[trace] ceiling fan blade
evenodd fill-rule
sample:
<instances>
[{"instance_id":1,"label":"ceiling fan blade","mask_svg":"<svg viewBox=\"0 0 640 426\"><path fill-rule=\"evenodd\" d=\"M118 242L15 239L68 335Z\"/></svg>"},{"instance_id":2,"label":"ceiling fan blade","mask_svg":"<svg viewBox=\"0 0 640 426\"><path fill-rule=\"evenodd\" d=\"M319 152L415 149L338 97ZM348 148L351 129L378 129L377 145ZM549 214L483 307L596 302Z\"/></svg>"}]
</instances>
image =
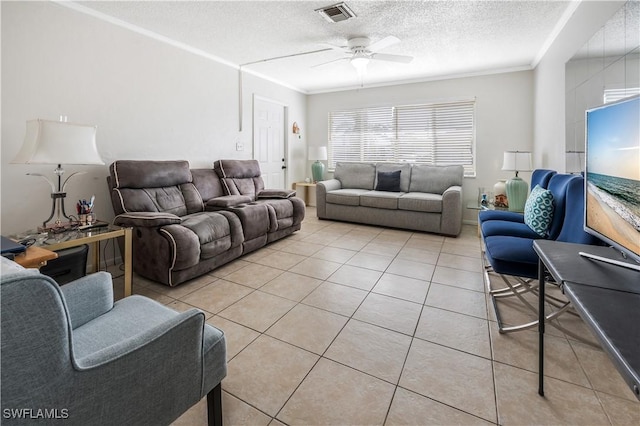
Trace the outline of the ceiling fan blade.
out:
<instances>
[{"instance_id":1,"label":"ceiling fan blade","mask_svg":"<svg viewBox=\"0 0 640 426\"><path fill-rule=\"evenodd\" d=\"M372 52L376 52L384 49L392 45L399 43L400 41L401 40L394 36L388 36L384 38L368 46L367 45L367 50L371 51Z\"/></svg>"},{"instance_id":2,"label":"ceiling fan blade","mask_svg":"<svg viewBox=\"0 0 640 426\"><path fill-rule=\"evenodd\" d=\"M401 63L410 63L413 59L413 57L404 55L386 54L375 53L371 55L371 59L387 61Z\"/></svg>"},{"instance_id":3,"label":"ceiling fan blade","mask_svg":"<svg viewBox=\"0 0 640 426\"><path fill-rule=\"evenodd\" d=\"M330 61L317 64L310 67L310 68L314 68L319 67L330 64L336 62L349 59L348 57L345 57L336 59Z\"/></svg>"},{"instance_id":4,"label":"ceiling fan blade","mask_svg":"<svg viewBox=\"0 0 640 426\"><path fill-rule=\"evenodd\" d=\"M333 50L339 51L342 52L349 52L349 50L348 46L338 46L333 44L327 43L320 43L320 45L324 46Z\"/></svg>"}]
</instances>

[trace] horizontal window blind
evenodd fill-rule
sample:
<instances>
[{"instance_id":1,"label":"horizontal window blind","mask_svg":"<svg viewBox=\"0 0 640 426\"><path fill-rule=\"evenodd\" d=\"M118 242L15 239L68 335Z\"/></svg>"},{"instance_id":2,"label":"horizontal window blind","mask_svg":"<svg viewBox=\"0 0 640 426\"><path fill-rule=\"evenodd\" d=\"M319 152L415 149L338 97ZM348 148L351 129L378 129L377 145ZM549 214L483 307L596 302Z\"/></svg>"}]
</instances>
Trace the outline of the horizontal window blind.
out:
<instances>
[{"instance_id":1,"label":"horizontal window blind","mask_svg":"<svg viewBox=\"0 0 640 426\"><path fill-rule=\"evenodd\" d=\"M329 113L329 168L334 169L337 162L400 162L423 163L435 165L463 165L466 176L475 176L475 127L474 123L475 107L475 100L453 102L402 106L364 108L352 110L333 111Z\"/></svg>"},{"instance_id":2,"label":"horizontal window blind","mask_svg":"<svg viewBox=\"0 0 640 426\"><path fill-rule=\"evenodd\" d=\"M610 89L605 89L603 99L605 104L613 102L632 96L640 94L640 88L636 87L630 87L632 88Z\"/></svg>"}]
</instances>

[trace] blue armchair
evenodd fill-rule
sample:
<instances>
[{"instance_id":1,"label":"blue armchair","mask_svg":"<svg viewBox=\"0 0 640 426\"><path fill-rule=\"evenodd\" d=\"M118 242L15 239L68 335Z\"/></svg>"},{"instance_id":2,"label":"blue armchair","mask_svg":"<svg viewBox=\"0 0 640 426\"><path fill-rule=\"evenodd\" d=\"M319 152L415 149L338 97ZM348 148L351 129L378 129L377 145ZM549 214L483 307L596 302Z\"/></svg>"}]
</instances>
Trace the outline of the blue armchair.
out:
<instances>
[{"instance_id":1,"label":"blue armchair","mask_svg":"<svg viewBox=\"0 0 640 426\"><path fill-rule=\"evenodd\" d=\"M501 277L506 287L490 291L493 301L500 333L522 330L536 326L539 322L535 321L524 324L506 327L502 323L496 300L503 297L517 296L525 306L537 313L537 308L524 298L522 294L533 291L537 291L538 277L538 257L533 248L533 241L537 238L531 238L508 235L483 236L485 248L485 256L489 263L492 271ZM556 211L554 215L562 215L558 218L559 228L555 235L554 240L564 242L597 245L601 244L600 240L586 233L583 228L584 220L584 179L580 176L574 176L566 181L564 201L565 208L560 212ZM546 301L556 307L555 311L548 315L547 319L554 319L569 308L568 302L549 296ZM576 338L585 341L582 338L561 327L557 324L551 323L555 327ZM518 283L513 285L507 276L515 277ZM552 180L558 177L567 175L556 175Z\"/></svg>"},{"instance_id":2,"label":"blue armchair","mask_svg":"<svg viewBox=\"0 0 640 426\"><path fill-rule=\"evenodd\" d=\"M566 204L566 196L568 183L575 179L582 179L580 175L562 174L554 174L550 180L547 189L553 194L554 211L554 215L546 237L542 237L532 230L524 221L524 215L518 214L522 219L517 220L487 220L481 223L481 232L484 237L497 236L510 236L537 239L545 238L550 239L556 239L563 225Z\"/></svg>"},{"instance_id":3,"label":"blue armchair","mask_svg":"<svg viewBox=\"0 0 640 426\"><path fill-rule=\"evenodd\" d=\"M114 303L111 276L104 272L92 274L60 287L50 278L34 270L24 269L2 257L0 282L1 298L1 405L4 424L23 424L33 422L33 418L48 419L64 419L64 424L84 425L99 424L169 424L207 394L209 424L222 424L220 381L226 376L226 344L223 332L205 323L204 313L195 309L178 313L148 298L133 295Z\"/></svg>"}]
</instances>

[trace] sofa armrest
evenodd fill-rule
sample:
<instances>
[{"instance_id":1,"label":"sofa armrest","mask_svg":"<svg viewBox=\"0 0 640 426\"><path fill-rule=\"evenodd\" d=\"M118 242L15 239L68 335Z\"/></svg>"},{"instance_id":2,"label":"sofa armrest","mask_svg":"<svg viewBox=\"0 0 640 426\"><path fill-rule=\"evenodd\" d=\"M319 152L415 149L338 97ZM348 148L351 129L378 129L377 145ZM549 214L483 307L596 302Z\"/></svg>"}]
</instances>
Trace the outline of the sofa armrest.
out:
<instances>
[{"instance_id":1,"label":"sofa armrest","mask_svg":"<svg viewBox=\"0 0 640 426\"><path fill-rule=\"evenodd\" d=\"M113 309L113 290L112 275L106 272L98 272L78 279L60 288L65 300L70 317L72 329L79 327Z\"/></svg>"},{"instance_id":2,"label":"sofa armrest","mask_svg":"<svg viewBox=\"0 0 640 426\"><path fill-rule=\"evenodd\" d=\"M181 312L132 338L124 339L113 345L105 347L93 353L74 359L75 368L81 371L102 367L119 365L118 371L127 371L140 363L145 363L158 357L159 352L162 357L177 355L176 348L192 347L196 348L201 345L204 326L204 313L196 309L191 309L185 312ZM99 337L101 325L96 322L95 333ZM89 328L94 324L87 324ZM184 343L192 342L188 345Z\"/></svg>"},{"instance_id":3,"label":"sofa armrest","mask_svg":"<svg viewBox=\"0 0 640 426\"><path fill-rule=\"evenodd\" d=\"M258 192L256 198L259 199L286 199L296 195L296 191L292 190L270 189L263 189Z\"/></svg>"},{"instance_id":4,"label":"sofa armrest","mask_svg":"<svg viewBox=\"0 0 640 426\"><path fill-rule=\"evenodd\" d=\"M224 196L216 197L206 201L205 205L208 210L216 210L223 209L235 206L240 204L244 204L249 203L253 201L250 196L238 195L230 195Z\"/></svg>"},{"instance_id":5,"label":"sofa armrest","mask_svg":"<svg viewBox=\"0 0 640 426\"><path fill-rule=\"evenodd\" d=\"M183 221L180 217L170 213L148 212L134 212L132 213L125 213L116 216L114 220L115 225L127 227L159 227L172 224L179 224Z\"/></svg>"},{"instance_id":6,"label":"sofa armrest","mask_svg":"<svg viewBox=\"0 0 640 426\"><path fill-rule=\"evenodd\" d=\"M441 233L448 235L453 235L457 236L460 232L462 228L462 215L463 211L462 204L462 186L450 186L442 195Z\"/></svg>"},{"instance_id":7,"label":"sofa armrest","mask_svg":"<svg viewBox=\"0 0 640 426\"><path fill-rule=\"evenodd\" d=\"M336 179L329 179L331 180L322 181L318 182L316 186L316 209L318 218L327 218L326 211L326 196L327 192L335 190L341 189L341 182Z\"/></svg>"}]
</instances>

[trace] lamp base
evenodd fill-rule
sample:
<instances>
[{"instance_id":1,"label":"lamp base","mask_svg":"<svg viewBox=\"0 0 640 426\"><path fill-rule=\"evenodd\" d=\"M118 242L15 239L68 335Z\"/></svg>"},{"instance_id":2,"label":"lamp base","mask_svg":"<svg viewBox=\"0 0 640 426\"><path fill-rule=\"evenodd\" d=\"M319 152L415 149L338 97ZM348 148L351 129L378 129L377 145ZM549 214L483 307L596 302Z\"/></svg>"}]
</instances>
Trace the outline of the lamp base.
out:
<instances>
[{"instance_id":1,"label":"lamp base","mask_svg":"<svg viewBox=\"0 0 640 426\"><path fill-rule=\"evenodd\" d=\"M523 212L526 202L528 194L528 186L527 182L516 176L510 179L506 183L506 193L508 201L508 205L509 211L519 212Z\"/></svg>"},{"instance_id":2,"label":"lamp base","mask_svg":"<svg viewBox=\"0 0 640 426\"><path fill-rule=\"evenodd\" d=\"M57 221L48 223L44 223L43 226L38 226L37 229L38 232L50 232L55 233L62 232L73 229L76 226L74 222L70 220L62 222Z\"/></svg>"},{"instance_id":3,"label":"lamp base","mask_svg":"<svg viewBox=\"0 0 640 426\"><path fill-rule=\"evenodd\" d=\"M324 180L324 175L325 167L323 163L318 160L316 162L312 163L312 174L314 183Z\"/></svg>"}]
</instances>

